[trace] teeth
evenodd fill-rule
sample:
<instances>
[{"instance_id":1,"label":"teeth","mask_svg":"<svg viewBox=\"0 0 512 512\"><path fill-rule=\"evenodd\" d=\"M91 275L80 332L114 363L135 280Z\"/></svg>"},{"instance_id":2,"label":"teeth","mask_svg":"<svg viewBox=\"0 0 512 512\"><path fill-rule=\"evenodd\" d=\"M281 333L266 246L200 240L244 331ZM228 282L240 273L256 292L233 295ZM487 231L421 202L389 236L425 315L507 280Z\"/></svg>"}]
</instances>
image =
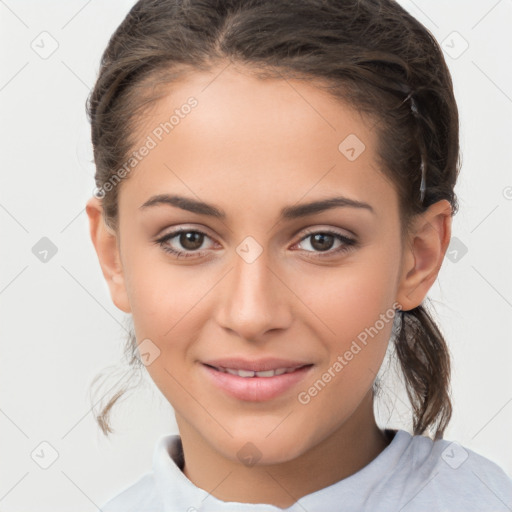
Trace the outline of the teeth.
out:
<instances>
[{"instance_id":1,"label":"teeth","mask_svg":"<svg viewBox=\"0 0 512 512\"><path fill-rule=\"evenodd\" d=\"M243 377L255 377L253 376L262 377L270 377L277 376L281 375L285 373L290 373L296 370L297 366L292 368L281 368L273 370L261 371L253 371L240 369L240 370L228 368L217 368L218 370L229 374L238 376Z\"/></svg>"},{"instance_id":2,"label":"teeth","mask_svg":"<svg viewBox=\"0 0 512 512\"><path fill-rule=\"evenodd\" d=\"M266 371L261 371L255 372L256 376L259 377L271 377L275 375L275 370L270 370Z\"/></svg>"},{"instance_id":3,"label":"teeth","mask_svg":"<svg viewBox=\"0 0 512 512\"><path fill-rule=\"evenodd\" d=\"M242 370L238 370L238 375L242 377L252 377L256 374L255 373L254 371Z\"/></svg>"}]
</instances>

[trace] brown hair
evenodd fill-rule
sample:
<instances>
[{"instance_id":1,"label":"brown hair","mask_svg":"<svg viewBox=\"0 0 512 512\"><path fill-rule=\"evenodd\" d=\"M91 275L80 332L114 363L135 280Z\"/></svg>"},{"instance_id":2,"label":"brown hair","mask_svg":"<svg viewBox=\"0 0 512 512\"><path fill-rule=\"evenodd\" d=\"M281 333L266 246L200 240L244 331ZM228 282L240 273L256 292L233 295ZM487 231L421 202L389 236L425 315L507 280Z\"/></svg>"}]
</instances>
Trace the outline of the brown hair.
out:
<instances>
[{"instance_id":1,"label":"brown hair","mask_svg":"<svg viewBox=\"0 0 512 512\"><path fill-rule=\"evenodd\" d=\"M454 215L458 209L454 188L459 171L458 113L450 74L438 43L428 30L393 0L173 0L140 0L133 7L112 36L102 57L98 79L87 101L96 169L95 182L103 203L105 221L116 229L118 186L105 187L133 150L140 121L147 109L168 92L171 84L188 73L210 70L219 64L232 63L253 71L259 77L304 79L317 84L338 99L351 105L374 121L378 131L378 154L382 171L395 186L398 194L403 240L416 216L441 199L449 200ZM402 320L394 344L413 412L413 430L416 435L432 430L441 439L452 414L449 392L450 378L450 356L445 340L425 305L399 312ZM112 431L108 423L108 413L125 390L121 390L112 397L96 418L106 436ZM131 366L142 368L137 355L136 340L132 330L125 350ZM426 185L423 201L420 195L421 165L425 170Z\"/></svg>"}]
</instances>

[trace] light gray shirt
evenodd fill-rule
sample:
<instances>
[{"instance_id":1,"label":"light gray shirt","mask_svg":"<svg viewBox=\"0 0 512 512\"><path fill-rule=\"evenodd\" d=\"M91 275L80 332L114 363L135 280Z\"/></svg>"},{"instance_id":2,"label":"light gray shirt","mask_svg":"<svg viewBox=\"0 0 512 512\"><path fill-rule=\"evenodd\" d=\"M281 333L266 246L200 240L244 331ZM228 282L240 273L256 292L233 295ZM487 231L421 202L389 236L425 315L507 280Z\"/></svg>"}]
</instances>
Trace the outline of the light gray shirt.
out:
<instances>
[{"instance_id":1,"label":"light gray shirt","mask_svg":"<svg viewBox=\"0 0 512 512\"><path fill-rule=\"evenodd\" d=\"M167 435L159 439L154 450L152 471L147 472L100 508L104 512L276 512L284 510L288 512L332 512L336 511L411 512L512 512L512 479L495 463L458 443L445 440L434 441L424 436L413 436L405 430L397 430L390 444L371 462L354 474L322 489L304 496L286 510L267 504L250 504L222 501L195 485L182 473L183 459L181 440L178 435Z\"/></svg>"}]
</instances>

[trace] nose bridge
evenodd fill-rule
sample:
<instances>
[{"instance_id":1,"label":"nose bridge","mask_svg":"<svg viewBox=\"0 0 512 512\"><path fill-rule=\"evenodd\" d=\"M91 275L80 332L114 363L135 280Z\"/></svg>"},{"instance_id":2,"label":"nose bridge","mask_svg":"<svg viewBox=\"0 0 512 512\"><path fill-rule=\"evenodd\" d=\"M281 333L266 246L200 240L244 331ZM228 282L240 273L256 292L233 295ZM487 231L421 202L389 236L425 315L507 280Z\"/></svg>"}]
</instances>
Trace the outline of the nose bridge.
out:
<instances>
[{"instance_id":1,"label":"nose bridge","mask_svg":"<svg viewBox=\"0 0 512 512\"><path fill-rule=\"evenodd\" d=\"M267 251L249 237L238 246L233 261L234 269L229 275L226 293L219 307L219 323L224 327L236 332L242 337L248 339L254 339L271 329L283 327L288 319L285 299L282 295L282 283L275 277Z\"/></svg>"}]
</instances>

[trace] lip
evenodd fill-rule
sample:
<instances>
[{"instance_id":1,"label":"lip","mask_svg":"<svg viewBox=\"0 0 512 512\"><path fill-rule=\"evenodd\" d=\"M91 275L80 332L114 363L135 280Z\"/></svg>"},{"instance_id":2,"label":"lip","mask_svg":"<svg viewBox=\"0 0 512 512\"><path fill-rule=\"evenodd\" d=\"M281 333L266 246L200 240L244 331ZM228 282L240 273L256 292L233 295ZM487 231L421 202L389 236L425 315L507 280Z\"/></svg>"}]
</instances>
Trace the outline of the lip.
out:
<instances>
[{"instance_id":1,"label":"lip","mask_svg":"<svg viewBox=\"0 0 512 512\"><path fill-rule=\"evenodd\" d=\"M200 365L211 382L218 388L230 396L242 401L259 402L271 400L286 392L299 383L311 370L314 364L308 363L278 359L269 359L257 361L250 361L239 359L225 359L223 360L210 361ZM242 377L224 372L213 367L251 370L258 371L274 370L280 368L287 368L298 367L294 371L270 377Z\"/></svg>"}]
</instances>

